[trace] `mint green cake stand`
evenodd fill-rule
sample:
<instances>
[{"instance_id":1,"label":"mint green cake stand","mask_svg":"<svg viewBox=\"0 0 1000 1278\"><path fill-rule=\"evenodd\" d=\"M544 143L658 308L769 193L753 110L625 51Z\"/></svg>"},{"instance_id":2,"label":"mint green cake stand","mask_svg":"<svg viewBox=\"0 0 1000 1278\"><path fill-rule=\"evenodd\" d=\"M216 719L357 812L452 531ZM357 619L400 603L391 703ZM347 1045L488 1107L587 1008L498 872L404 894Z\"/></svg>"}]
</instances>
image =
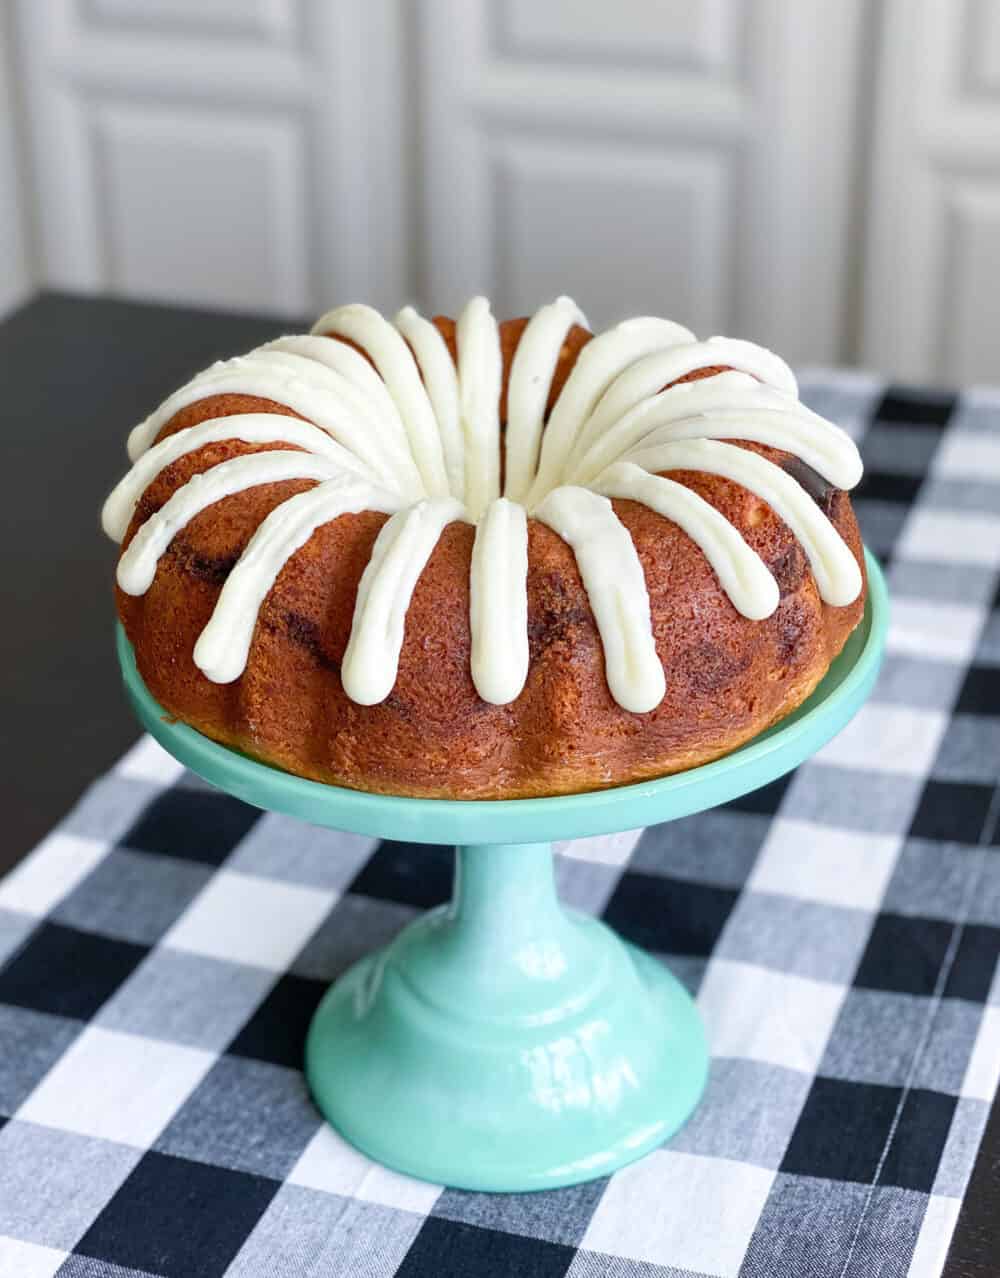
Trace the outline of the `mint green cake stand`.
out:
<instances>
[{"instance_id":1,"label":"mint green cake stand","mask_svg":"<svg viewBox=\"0 0 1000 1278\"><path fill-rule=\"evenodd\" d=\"M141 722L166 749L209 782L251 804L344 831L409 841L458 845L453 899L410 924L388 947L360 961L333 985L315 1014L306 1042L305 1073L319 1108L344 1137L372 1158L412 1176L470 1190L525 1191L569 1185L602 1176L655 1148L679 1128L696 1106L706 1081L708 1053L699 1016L689 995L662 964L626 943L598 920L561 909L555 894L550 840L621 831L674 819L726 802L777 778L805 760L843 727L867 698L879 668L888 620L887 590L877 564L868 556L869 601L863 621L808 702L779 725L722 760L675 776L593 793L545 799L466 802L385 797L317 783L282 772L214 743L185 725L170 722L137 674L131 647L119 628L118 649L126 689Z\"/></svg>"}]
</instances>

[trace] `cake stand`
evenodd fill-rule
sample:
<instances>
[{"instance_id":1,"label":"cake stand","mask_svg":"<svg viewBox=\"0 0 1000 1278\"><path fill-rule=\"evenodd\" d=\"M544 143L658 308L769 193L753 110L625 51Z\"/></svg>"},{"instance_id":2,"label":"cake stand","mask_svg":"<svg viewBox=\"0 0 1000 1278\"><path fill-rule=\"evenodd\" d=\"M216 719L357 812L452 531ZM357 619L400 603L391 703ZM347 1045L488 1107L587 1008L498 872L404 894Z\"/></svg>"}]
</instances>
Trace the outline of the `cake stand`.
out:
<instances>
[{"instance_id":1,"label":"cake stand","mask_svg":"<svg viewBox=\"0 0 1000 1278\"><path fill-rule=\"evenodd\" d=\"M808 702L777 726L718 762L669 777L597 792L555 798L502 801L423 800L375 795L305 780L253 760L169 719L141 682L128 641L119 627L118 651L127 693L143 725L172 755L211 783L250 804L344 831L413 842L458 845L453 899L407 926L388 947L358 962L332 986L315 1014L306 1042L305 1072L318 1107L343 1136L373 1159L412 1176L471 1190L522 1191L565 1186L605 1175L662 1143L688 1119L705 1085L709 1052L692 998L661 963L629 945L598 920L561 909L555 894L551 840L622 831L685 816L743 795L791 770L837 734L871 693L884 645L889 611L885 583L875 560L867 555L869 596L863 620Z\"/></svg>"}]
</instances>

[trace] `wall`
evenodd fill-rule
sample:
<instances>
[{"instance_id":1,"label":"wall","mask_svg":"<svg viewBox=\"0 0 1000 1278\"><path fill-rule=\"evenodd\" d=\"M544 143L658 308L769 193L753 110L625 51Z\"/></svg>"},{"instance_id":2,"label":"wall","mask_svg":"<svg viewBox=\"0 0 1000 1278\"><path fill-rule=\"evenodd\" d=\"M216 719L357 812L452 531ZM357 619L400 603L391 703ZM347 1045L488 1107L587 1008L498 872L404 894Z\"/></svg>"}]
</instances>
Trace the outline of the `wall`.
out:
<instances>
[{"instance_id":1,"label":"wall","mask_svg":"<svg viewBox=\"0 0 1000 1278\"><path fill-rule=\"evenodd\" d=\"M401 52L399 0L336 4L279 0L17 0L17 58L27 109L27 131L39 207L38 226L44 281L52 287L200 303L300 317L336 297L365 295L387 307L407 291L404 257L409 212L399 142L403 122L394 60Z\"/></svg>"},{"instance_id":2,"label":"wall","mask_svg":"<svg viewBox=\"0 0 1000 1278\"><path fill-rule=\"evenodd\" d=\"M4 6L0 6L0 316L11 309L31 293L35 277L35 267L27 230L27 210L25 206L25 185L22 174L24 157L20 153L16 125L22 116L13 74L14 58L9 27L10 11Z\"/></svg>"},{"instance_id":3,"label":"wall","mask_svg":"<svg viewBox=\"0 0 1000 1278\"><path fill-rule=\"evenodd\" d=\"M864 316L864 357L873 365L914 380L1000 381L1000 4L995 0L886 0L882 37L876 134L869 198L870 214Z\"/></svg>"},{"instance_id":4,"label":"wall","mask_svg":"<svg viewBox=\"0 0 1000 1278\"><path fill-rule=\"evenodd\" d=\"M860 362L913 380L1000 380L993 336L1000 288L1000 2L987 0L615 0L199 0L15 0L17 66L40 278L46 285L271 312L297 320L343 300L364 299L390 311L406 300L450 312L473 290L487 291L501 314L520 313L562 290L573 294L598 326L626 313L663 311L702 331L752 335L800 363ZM5 180L0 229L18 218ZM9 171L10 142L0 128L0 177ZM25 288L24 270L6 273L13 296Z\"/></svg>"}]
</instances>

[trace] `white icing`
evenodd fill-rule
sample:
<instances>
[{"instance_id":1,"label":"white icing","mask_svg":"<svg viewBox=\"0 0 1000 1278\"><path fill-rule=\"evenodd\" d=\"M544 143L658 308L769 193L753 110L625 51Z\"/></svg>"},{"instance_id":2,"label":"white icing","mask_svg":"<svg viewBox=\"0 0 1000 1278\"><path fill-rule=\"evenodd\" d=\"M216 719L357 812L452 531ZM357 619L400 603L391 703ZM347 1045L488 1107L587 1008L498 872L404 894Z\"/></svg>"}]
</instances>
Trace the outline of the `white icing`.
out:
<instances>
[{"instance_id":1,"label":"white icing","mask_svg":"<svg viewBox=\"0 0 1000 1278\"><path fill-rule=\"evenodd\" d=\"M552 411L543 436L537 475L525 502L530 509L561 482L567 462L580 430L606 390L629 365L649 352L693 340L693 333L671 321L648 317L641 317L624 322L593 339L583 347Z\"/></svg>"},{"instance_id":2,"label":"white icing","mask_svg":"<svg viewBox=\"0 0 1000 1278\"><path fill-rule=\"evenodd\" d=\"M345 693L358 704L371 705L386 699L395 683L403 640L406 614L416 584L447 523L464 518L464 508L453 498L423 501L392 516L380 531L359 585L349 641L342 661L341 678Z\"/></svg>"},{"instance_id":3,"label":"white icing","mask_svg":"<svg viewBox=\"0 0 1000 1278\"><path fill-rule=\"evenodd\" d=\"M368 353L392 396L408 434L411 453L422 478L425 494L434 497L447 496L448 486L441 436L431 403L412 354L403 337L383 316L369 306L352 304L328 312L314 325L313 333L329 333L352 341Z\"/></svg>"},{"instance_id":4,"label":"white icing","mask_svg":"<svg viewBox=\"0 0 1000 1278\"><path fill-rule=\"evenodd\" d=\"M256 349L263 354L270 351L289 352L303 356L320 364L343 377L362 393L362 402L367 406L363 411L370 411L379 419L392 423L405 439L405 429L395 404L382 378L367 359L345 343L324 336L296 334L281 337Z\"/></svg>"},{"instance_id":5,"label":"white icing","mask_svg":"<svg viewBox=\"0 0 1000 1278\"><path fill-rule=\"evenodd\" d=\"M141 495L164 469L179 458L211 443L236 439L250 443L285 443L321 456L350 472L363 475L364 468L357 459L315 426L283 415L260 413L209 419L195 426L172 434L143 454L108 497L102 511L102 525L108 536L117 541L123 540Z\"/></svg>"},{"instance_id":6,"label":"white icing","mask_svg":"<svg viewBox=\"0 0 1000 1278\"><path fill-rule=\"evenodd\" d=\"M485 298L476 296L467 304L459 317L456 328L460 412L465 449L465 501L470 516L475 522L500 494L500 447L499 402L502 373L502 357L498 327Z\"/></svg>"},{"instance_id":7,"label":"white icing","mask_svg":"<svg viewBox=\"0 0 1000 1278\"><path fill-rule=\"evenodd\" d=\"M500 497L490 504L477 526L470 567L471 674L477 692L483 700L496 704L506 704L518 698L527 678L529 661L527 605L528 541L527 514L522 504Z\"/></svg>"},{"instance_id":8,"label":"white icing","mask_svg":"<svg viewBox=\"0 0 1000 1278\"><path fill-rule=\"evenodd\" d=\"M763 380L794 397L798 397L798 384L795 375L783 359L766 348L745 340L720 336L712 336L706 341L711 350L711 364L730 364L738 370L751 364Z\"/></svg>"},{"instance_id":9,"label":"white icing","mask_svg":"<svg viewBox=\"0 0 1000 1278\"><path fill-rule=\"evenodd\" d=\"M171 396L131 434L128 453L133 461L151 446L160 430L181 410L208 397L224 394L252 395L279 403L326 431L346 449L363 461L372 479L406 491L403 480L394 474L394 467L404 472L409 470L408 454L372 429L366 420L352 413L343 398L333 392L325 377L335 376L321 366L315 366L312 377L308 381L284 362L295 357L277 354L267 359L250 356L228 362L223 368L207 370Z\"/></svg>"},{"instance_id":10,"label":"white icing","mask_svg":"<svg viewBox=\"0 0 1000 1278\"><path fill-rule=\"evenodd\" d=\"M735 608L743 615L754 620L761 620L771 615L778 606L780 596L776 581L759 556L745 541L737 529L714 507L689 488L670 479L652 474L631 463L619 463L605 472L594 487L606 497L636 501L676 523L701 549Z\"/></svg>"},{"instance_id":11,"label":"white icing","mask_svg":"<svg viewBox=\"0 0 1000 1278\"><path fill-rule=\"evenodd\" d=\"M561 296L556 302L537 311L526 327L517 346L512 363L507 394L507 417L505 437L505 496L519 502L524 499L536 475L546 407L554 374L562 347L571 328L575 325L586 327L586 318L571 299Z\"/></svg>"},{"instance_id":12,"label":"white icing","mask_svg":"<svg viewBox=\"0 0 1000 1278\"><path fill-rule=\"evenodd\" d=\"M811 427L807 418L789 413L720 411L709 418L684 419L664 425L642 440L638 447L651 448L660 444L687 438L740 439L770 445L796 455L837 488L851 489L859 482L863 469L860 456L850 438L829 423L821 422L822 429Z\"/></svg>"},{"instance_id":13,"label":"white icing","mask_svg":"<svg viewBox=\"0 0 1000 1278\"><path fill-rule=\"evenodd\" d=\"M433 323L419 315L413 307L404 307L396 316L395 325L409 344L417 361L435 416L441 438L445 464L451 495L461 501L465 499L465 484L464 440L460 416L458 378L455 363L441 333Z\"/></svg>"},{"instance_id":14,"label":"white icing","mask_svg":"<svg viewBox=\"0 0 1000 1278\"><path fill-rule=\"evenodd\" d=\"M196 475L175 491L168 501L142 525L119 560L117 571L118 584L126 594L142 595L152 584L158 562L175 535L198 514L217 501L255 486L288 480L307 479L323 480L333 477L336 467L325 458L297 451L274 451L235 458Z\"/></svg>"},{"instance_id":15,"label":"white icing","mask_svg":"<svg viewBox=\"0 0 1000 1278\"><path fill-rule=\"evenodd\" d=\"M383 380L369 362L355 350L343 343L327 337L308 335L293 335L280 338L251 352L250 358L288 352L304 357L311 362L311 376L323 376L324 369L335 375L335 381L326 383L338 393L348 406L350 412L370 424L373 433L379 440L390 439L392 453L400 462L408 487L414 491L422 491L422 482L411 453L406 429Z\"/></svg>"},{"instance_id":16,"label":"white icing","mask_svg":"<svg viewBox=\"0 0 1000 1278\"><path fill-rule=\"evenodd\" d=\"M553 490L533 513L535 518L546 524L572 547L604 649L606 679L613 698L626 710L641 714L652 710L663 700L665 680L652 632L649 600L643 570L632 539L613 511L610 500L586 489L568 486Z\"/></svg>"},{"instance_id":17,"label":"white icing","mask_svg":"<svg viewBox=\"0 0 1000 1278\"><path fill-rule=\"evenodd\" d=\"M649 472L683 469L712 473L736 482L765 500L797 536L809 561L821 596L826 603L843 607L855 600L862 589L861 573L852 552L816 503L797 482L777 465L746 449L708 439L695 439L637 451L631 461Z\"/></svg>"},{"instance_id":18,"label":"white icing","mask_svg":"<svg viewBox=\"0 0 1000 1278\"><path fill-rule=\"evenodd\" d=\"M797 396L797 385L790 369L773 353L750 343L713 337L709 342L689 342L653 352L630 365L609 387L581 430L576 452L582 453L638 405L648 401L673 382L699 369L718 364L729 365L734 369L776 387L794 401ZM687 387L700 385L696 382L682 384L674 389L683 392Z\"/></svg>"},{"instance_id":19,"label":"white icing","mask_svg":"<svg viewBox=\"0 0 1000 1278\"><path fill-rule=\"evenodd\" d=\"M568 469L573 482L587 485L605 468L640 444L645 447L675 439L708 437L753 440L793 452L835 486L851 488L860 480L861 463L857 448L847 434L786 395L763 386L744 374L733 372L672 387L641 402L605 430Z\"/></svg>"},{"instance_id":20,"label":"white icing","mask_svg":"<svg viewBox=\"0 0 1000 1278\"><path fill-rule=\"evenodd\" d=\"M231 682L245 669L260 608L288 560L325 523L368 508L389 514L361 580L341 676L346 695L366 706L383 700L394 686L412 592L447 523L463 518L477 525L469 577L472 680L482 700L504 705L520 696L528 674L528 512L564 537L574 552L600 634L610 692L624 709L644 714L661 702L666 682L652 634L648 593L638 553L609 499L637 501L680 527L700 547L736 610L752 620L769 616L778 604L778 587L764 563L714 505L660 472L682 469L716 474L741 485L770 505L801 542L824 602L841 607L856 599L863 581L853 554L810 495L782 468L724 439L753 441L793 453L837 488L851 488L861 476L860 458L850 437L800 404L792 372L777 356L753 344L719 337L700 343L680 324L646 317L625 322L584 344L548 419L545 413L560 352L573 323L586 324L576 305L564 297L537 312L523 332L510 369L506 439L501 443L499 403L503 365L499 329L485 298L473 298L456 322L457 368L438 329L407 306L392 324L367 306L343 306L320 319L312 335L283 336L241 358L217 362L171 396L129 435L132 468L105 503L102 520L110 536L124 537L144 491L170 463L212 442L235 440L275 447L214 465L176 490L162 508L142 524L118 563L118 583L130 595L147 591L172 536L212 503L257 485L300 478L317 484L279 504L258 528L229 577L195 649L195 663L215 682ZM270 399L298 415L258 412L208 419L155 442L164 425L185 408L219 393ZM662 390L688 373L717 364L736 369Z\"/></svg>"},{"instance_id":21,"label":"white icing","mask_svg":"<svg viewBox=\"0 0 1000 1278\"><path fill-rule=\"evenodd\" d=\"M354 477L337 476L295 496L273 510L260 525L224 584L213 613L194 648L194 662L213 683L230 683L244 673L260 608L288 559L307 542L319 527L345 514L369 510L391 512L399 504L389 495Z\"/></svg>"}]
</instances>

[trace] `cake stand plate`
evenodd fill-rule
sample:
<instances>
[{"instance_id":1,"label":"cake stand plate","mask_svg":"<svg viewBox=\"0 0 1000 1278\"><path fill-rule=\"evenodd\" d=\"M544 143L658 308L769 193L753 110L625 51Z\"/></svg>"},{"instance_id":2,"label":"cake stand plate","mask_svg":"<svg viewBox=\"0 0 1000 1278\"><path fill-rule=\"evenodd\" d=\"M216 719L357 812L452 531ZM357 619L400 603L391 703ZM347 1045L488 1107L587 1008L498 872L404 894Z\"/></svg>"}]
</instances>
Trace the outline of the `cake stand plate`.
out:
<instances>
[{"instance_id":1,"label":"cake stand plate","mask_svg":"<svg viewBox=\"0 0 1000 1278\"><path fill-rule=\"evenodd\" d=\"M543 799L488 801L423 800L370 794L298 778L213 742L187 726L171 721L142 683L125 633L119 627L118 652L127 694L144 727L176 758L216 786L256 806L340 830L407 841L457 844L454 899L406 927L388 947L358 962L332 986L316 1013L305 1044L305 1072L318 1107L343 1136L369 1156L401 1172L458 1188L509 1192L553 1188L600 1177L658 1146L687 1120L704 1088L709 1057L699 1016L689 995L662 964L626 943L598 920L563 910L556 897L550 841L632 829L681 817L733 799L783 775L815 752L845 725L871 692L879 668L888 621L888 594L878 565L866 551L869 592L864 618L810 699L781 723L722 760L673 776L597 792Z\"/></svg>"}]
</instances>

